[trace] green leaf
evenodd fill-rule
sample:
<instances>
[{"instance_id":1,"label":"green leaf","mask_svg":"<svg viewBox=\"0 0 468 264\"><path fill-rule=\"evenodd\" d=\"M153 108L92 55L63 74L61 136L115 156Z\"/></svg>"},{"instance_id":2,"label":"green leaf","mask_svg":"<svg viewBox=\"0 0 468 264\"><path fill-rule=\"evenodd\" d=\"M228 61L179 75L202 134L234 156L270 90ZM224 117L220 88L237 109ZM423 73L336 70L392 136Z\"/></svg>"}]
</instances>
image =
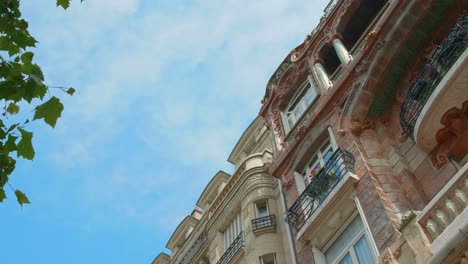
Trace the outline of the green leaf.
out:
<instances>
[{"instance_id":1,"label":"green leaf","mask_svg":"<svg viewBox=\"0 0 468 264\"><path fill-rule=\"evenodd\" d=\"M74 94L76 90L74 88L70 87L69 90L68 88L66 92L71 95L73 95Z\"/></svg>"},{"instance_id":2,"label":"green leaf","mask_svg":"<svg viewBox=\"0 0 468 264\"><path fill-rule=\"evenodd\" d=\"M9 56L11 57L15 55L16 54L20 53L20 47L12 43L9 47L8 52Z\"/></svg>"},{"instance_id":3,"label":"green leaf","mask_svg":"<svg viewBox=\"0 0 468 264\"><path fill-rule=\"evenodd\" d=\"M67 9L69 7L70 1L71 0L57 0L57 6L61 6L65 9Z\"/></svg>"},{"instance_id":4,"label":"green leaf","mask_svg":"<svg viewBox=\"0 0 468 264\"><path fill-rule=\"evenodd\" d=\"M20 157L20 156L27 159L31 160L35 157L35 152L33 147L32 142L33 133L22 129L22 128L17 129L19 130L22 136L21 139L17 145L17 156Z\"/></svg>"},{"instance_id":5,"label":"green leaf","mask_svg":"<svg viewBox=\"0 0 468 264\"><path fill-rule=\"evenodd\" d=\"M15 190L15 194L17 198L18 202L22 207L23 205L24 204L30 204L30 202L25 194L19 190Z\"/></svg>"},{"instance_id":6,"label":"green leaf","mask_svg":"<svg viewBox=\"0 0 468 264\"><path fill-rule=\"evenodd\" d=\"M3 201L6 197L5 192L3 188L0 188L0 202L4 202Z\"/></svg>"},{"instance_id":7,"label":"green leaf","mask_svg":"<svg viewBox=\"0 0 468 264\"><path fill-rule=\"evenodd\" d=\"M50 100L36 107L35 112L35 114L33 120L39 119L43 118L45 122L51 126L51 127L55 127L57 119L60 117L62 112L64 108L62 104L58 98L54 97L53 96Z\"/></svg>"},{"instance_id":8,"label":"green leaf","mask_svg":"<svg viewBox=\"0 0 468 264\"><path fill-rule=\"evenodd\" d=\"M0 36L0 50L4 50L7 51L9 49L11 42L8 37L4 36Z\"/></svg>"},{"instance_id":9,"label":"green leaf","mask_svg":"<svg viewBox=\"0 0 468 264\"><path fill-rule=\"evenodd\" d=\"M42 85L43 85L42 81L44 80L44 76L42 71L40 67L36 64L31 64L32 66L29 73L28 74L37 84Z\"/></svg>"},{"instance_id":10,"label":"green leaf","mask_svg":"<svg viewBox=\"0 0 468 264\"><path fill-rule=\"evenodd\" d=\"M18 113L20 109L19 106L13 103L10 103L7 108L6 111L12 115L16 114Z\"/></svg>"},{"instance_id":11,"label":"green leaf","mask_svg":"<svg viewBox=\"0 0 468 264\"><path fill-rule=\"evenodd\" d=\"M26 52L21 55L21 61L26 64L30 64L31 63L34 56L34 53L30 52Z\"/></svg>"},{"instance_id":12,"label":"green leaf","mask_svg":"<svg viewBox=\"0 0 468 264\"><path fill-rule=\"evenodd\" d=\"M7 155L11 152L17 150L16 140L18 137L11 134L9 134L8 137L7 141L5 143L4 148L3 150L5 155Z\"/></svg>"},{"instance_id":13,"label":"green leaf","mask_svg":"<svg viewBox=\"0 0 468 264\"><path fill-rule=\"evenodd\" d=\"M7 131L7 133L9 133L15 129L17 126L18 128L19 123L15 124L14 124L9 127Z\"/></svg>"}]
</instances>

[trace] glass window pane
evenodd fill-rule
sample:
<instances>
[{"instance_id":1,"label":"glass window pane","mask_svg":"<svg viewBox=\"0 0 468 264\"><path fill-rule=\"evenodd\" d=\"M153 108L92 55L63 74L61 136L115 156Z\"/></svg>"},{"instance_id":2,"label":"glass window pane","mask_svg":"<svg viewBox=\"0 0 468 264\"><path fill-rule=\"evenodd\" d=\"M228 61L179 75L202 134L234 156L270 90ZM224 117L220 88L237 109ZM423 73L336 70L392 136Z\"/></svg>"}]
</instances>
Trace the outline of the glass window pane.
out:
<instances>
[{"instance_id":1,"label":"glass window pane","mask_svg":"<svg viewBox=\"0 0 468 264\"><path fill-rule=\"evenodd\" d=\"M358 214L353 220L327 250L325 253L327 263L332 262L337 259L338 256L344 251L349 249L354 238L356 238L364 228L362 221Z\"/></svg>"},{"instance_id":2,"label":"glass window pane","mask_svg":"<svg viewBox=\"0 0 468 264\"><path fill-rule=\"evenodd\" d=\"M338 263L340 264L353 264L352 261L352 259L349 253L347 254L346 254L344 258Z\"/></svg>"},{"instance_id":3,"label":"glass window pane","mask_svg":"<svg viewBox=\"0 0 468 264\"><path fill-rule=\"evenodd\" d=\"M366 236L364 236L355 244L354 248L359 264L370 264L374 263L374 258L368 242Z\"/></svg>"},{"instance_id":4,"label":"glass window pane","mask_svg":"<svg viewBox=\"0 0 468 264\"><path fill-rule=\"evenodd\" d=\"M259 219L261 217L263 217L268 216L268 212L267 205L264 203L260 204L257 204L257 211Z\"/></svg>"},{"instance_id":5,"label":"glass window pane","mask_svg":"<svg viewBox=\"0 0 468 264\"><path fill-rule=\"evenodd\" d=\"M323 154L323 162L324 164L330 159L333 154L333 150L330 148L325 152Z\"/></svg>"}]
</instances>

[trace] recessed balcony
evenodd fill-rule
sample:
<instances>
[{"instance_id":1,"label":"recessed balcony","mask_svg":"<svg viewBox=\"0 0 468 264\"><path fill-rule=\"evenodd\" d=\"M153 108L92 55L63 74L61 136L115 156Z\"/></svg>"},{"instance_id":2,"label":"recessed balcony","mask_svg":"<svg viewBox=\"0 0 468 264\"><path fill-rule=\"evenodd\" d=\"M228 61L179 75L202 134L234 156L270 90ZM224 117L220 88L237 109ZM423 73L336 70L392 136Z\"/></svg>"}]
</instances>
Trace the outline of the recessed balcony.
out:
<instances>
[{"instance_id":1,"label":"recessed balcony","mask_svg":"<svg viewBox=\"0 0 468 264\"><path fill-rule=\"evenodd\" d=\"M466 70L468 66L468 13L465 13L448 33L442 43L436 47L431 56L427 61L424 67L417 75L413 81L406 97L402 105L400 115L400 123L405 134L413 138L419 146L428 153L432 151L438 144L436 140L436 133L444 127L441 123L441 119L447 111L453 108L461 108L463 104L468 98L468 71Z\"/></svg>"},{"instance_id":2,"label":"recessed balcony","mask_svg":"<svg viewBox=\"0 0 468 264\"><path fill-rule=\"evenodd\" d=\"M276 231L276 219L275 215L271 215L267 216L258 218L252 220L252 230L255 235L258 236L265 233L274 232Z\"/></svg>"},{"instance_id":3,"label":"recessed balcony","mask_svg":"<svg viewBox=\"0 0 468 264\"><path fill-rule=\"evenodd\" d=\"M344 219L352 214L355 209L354 201L351 194L354 184L357 180L357 176L353 174L355 158L351 153L341 148L338 148L317 175L312 178L311 182L286 213L286 222L297 231L298 237L305 236L309 237L314 233L317 228L324 230L328 228L327 224L320 225L318 224L334 218L329 223L335 222L336 218ZM333 212L341 214L337 217Z\"/></svg>"},{"instance_id":4,"label":"recessed balcony","mask_svg":"<svg viewBox=\"0 0 468 264\"><path fill-rule=\"evenodd\" d=\"M243 250L245 243L243 236L243 232L241 232L236 238L225 252L221 257L217 263L218 264L223 264L234 263L234 261L240 257L243 252Z\"/></svg>"}]
</instances>

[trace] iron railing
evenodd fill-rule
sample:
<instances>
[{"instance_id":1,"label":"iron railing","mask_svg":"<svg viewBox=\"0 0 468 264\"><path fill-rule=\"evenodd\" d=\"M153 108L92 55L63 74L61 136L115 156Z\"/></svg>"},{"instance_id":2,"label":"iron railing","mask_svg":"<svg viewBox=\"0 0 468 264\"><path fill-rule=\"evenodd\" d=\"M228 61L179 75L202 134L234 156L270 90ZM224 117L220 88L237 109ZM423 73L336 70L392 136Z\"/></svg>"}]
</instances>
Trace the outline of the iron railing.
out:
<instances>
[{"instance_id":1,"label":"iron railing","mask_svg":"<svg viewBox=\"0 0 468 264\"><path fill-rule=\"evenodd\" d=\"M339 0L331 0L327 6L326 6L324 10L324 15L322 16L326 17L332 12L338 1Z\"/></svg>"},{"instance_id":2,"label":"iron railing","mask_svg":"<svg viewBox=\"0 0 468 264\"><path fill-rule=\"evenodd\" d=\"M407 95L402 105L400 115L400 122L403 130L406 135L414 138L414 128L418 118L424 106L435 89L445 75L468 46L468 14L466 11L463 15L447 35L440 45L438 45L432 55L427 61L422 71L418 73L416 77L412 82Z\"/></svg>"},{"instance_id":3,"label":"iron railing","mask_svg":"<svg viewBox=\"0 0 468 264\"><path fill-rule=\"evenodd\" d=\"M333 154L320 171L312 178L310 183L286 213L286 221L298 232L306 222L320 206L334 188L337 185L347 172L354 172L354 166L355 158L351 153L339 147Z\"/></svg>"},{"instance_id":4,"label":"iron railing","mask_svg":"<svg viewBox=\"0 0 468 264\"><path fill-rule=\"evenodd\" d=\"M218 264L226 264L230 263L230 262L239 250L240 249L244 246L243 232L240 232L240 233L225 252L217 263Z\"/></svg>"},{"instance_id":5,"label":"iron railing","mask_svg":"<svg viewBox=\"0 0 468 264\"><path fill-rule=\"evenodd\" d=\"M271 215L267 216L258 218L252 220L252 229L254 233L261 231L268 228L276 228L276 219L275 215Z\"/></svg>"},{"instance_id":6,"label":"iron railing","mask_svg":"<svg viewBox=\"0 0 468 264\"><path fill-rule=\"evenodd\" d=\"M187 264L191 263L191 262L195 256L199 251L204 244L206 243L207 239L206 231L203 231L199 236L185 255L179 263L180 264Z\"/></svg>"}]
</instances>

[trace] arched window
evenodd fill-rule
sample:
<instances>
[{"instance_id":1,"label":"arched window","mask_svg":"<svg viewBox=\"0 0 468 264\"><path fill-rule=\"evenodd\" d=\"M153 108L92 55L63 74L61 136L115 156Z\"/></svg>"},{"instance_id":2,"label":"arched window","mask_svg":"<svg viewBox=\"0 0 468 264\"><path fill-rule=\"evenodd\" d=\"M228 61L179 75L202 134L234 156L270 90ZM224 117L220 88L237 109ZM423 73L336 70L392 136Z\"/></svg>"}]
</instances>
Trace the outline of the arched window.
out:
<instances>
[{"instance_id":1,"label":"arched window","mask_svg":"<svg viewBox=\"0 0 468 264\"><path fill-rule=\"evenodd\" d=\"M283 122L285 129L286 133L289 132L296 123L306 111L313 102L317 99L318 95L318 90L310 75L299 87L296 93L282 114L283 118Z\"/></svg>"}]
</instances>

